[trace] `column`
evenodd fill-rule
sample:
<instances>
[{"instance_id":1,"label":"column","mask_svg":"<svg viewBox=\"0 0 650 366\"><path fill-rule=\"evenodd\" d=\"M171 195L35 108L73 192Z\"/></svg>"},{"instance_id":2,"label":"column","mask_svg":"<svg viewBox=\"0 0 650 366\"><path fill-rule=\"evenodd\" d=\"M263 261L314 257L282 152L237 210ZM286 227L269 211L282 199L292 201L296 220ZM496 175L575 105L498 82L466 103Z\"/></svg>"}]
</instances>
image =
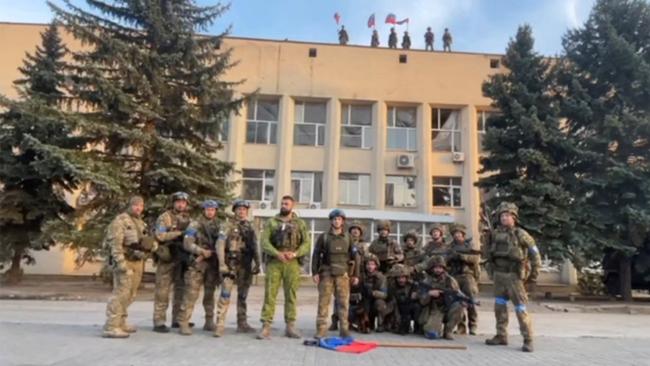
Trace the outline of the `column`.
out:
<instances>
[{"instance_id":1,"label":"column","mask_svg":"<svg viewBox=\"0 0 650 366\"><path fill-rule=\"evenodd\" d=\"M276 179L276 185L275 206L279 207L282 196L291 194L291 169L293 142L294 112L294 104L293 99L289 96L283 95L280 100L279 116L278 137L277 141L278 145L278 154L279 158L277 163L275 175Z\"/></svg>"},{"instance_id":2,"label":"column","mask_svg":"<svg viewBox=\"0 0 650 366\"><path fill-rule=\"evenodd\" d=\"M373 149L374 153L374 158L373 167L371 175L371 200L370 204L374 209L381 210L385 209L385 166L387 126L387 106L383 100L377 100L373 107L373 115L375 138Z\"/></svg>"},{"instance_id":3,"label":"column","mask_svg":"<svg viewBox=\"0 0 650 366\"><path fill-rule=\"evenodd\" d=\"M463 187L462 192L465 210L464 217L464 221L470 231L474 246L478 249L480 245L480 234L478 225L480 208L479 189L474 185L478 179L479 160L477 130L477 126L476 121L477 117L476 108L472 105L468 105L461 109L461 128L462 150L465 154L465 160L463 168Z\"/></svg>"},{"instance_id":4,"label":"column","mask_svg":"<svg viewBox=\"0 0 650 366\"><path fill-rule=\"evenodd\" d=\"M431 213L433 199L432 188L431 159L432 154L431 141L431 131L432 107L427 103L423 103L418 106L417 122L418 140L418 150L417 169L418 175L416 179L417 189L417 203L419 212L427 214Z\"/></svg>"},{"instance_id":5,"label":"column","mask_svg":"<svg viewBox=\"0 0 650 366\"><path fill-rule=\"evenodd\" d=\"M241 181L241 169L243 168L242 163L244 151L246 134L246 125L247 121L245 108L248 108L244 106L244 112L238 114L233 112L231 112L229 120L230 121L227 133L228 139L226 147L226 159L233 164L233 171L231 177L231 181ZM233 194L238 197L242 195L242 184L236 184Z\"/></svg>"},{"instance_id":6,"label":"column","mask_svg":"<svg viewBox=\"0 0 650 366\"><path fill-rule=\"evenodd\" d=\"M330 99L328 103L327 112L327 124L326 145L327 147L323 187L324 192L323 202L326 207L336 207L338 203L338 180L339 170L340 148L340 141L341 127L340 129L341 104L338 99Z\"/></svg>"}]
</instances>

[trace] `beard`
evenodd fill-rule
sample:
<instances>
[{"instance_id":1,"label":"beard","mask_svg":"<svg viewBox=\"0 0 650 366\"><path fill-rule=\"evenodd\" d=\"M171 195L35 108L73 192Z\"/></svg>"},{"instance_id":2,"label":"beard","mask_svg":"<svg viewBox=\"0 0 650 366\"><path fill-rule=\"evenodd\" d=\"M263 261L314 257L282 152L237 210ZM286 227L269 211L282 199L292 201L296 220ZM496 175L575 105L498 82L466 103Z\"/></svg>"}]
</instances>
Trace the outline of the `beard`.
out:
<instances>
[{"instance_id":1,"label":"beard","mask_svg":"<svg viewBox=\"0 0 650 366\"><path fill-rule=\"evenodd\" d=\"M288 216L291 212L291 210L290 209L282 208L280 210L280 214L283 216Z\"/></svg>"}]
</instances>

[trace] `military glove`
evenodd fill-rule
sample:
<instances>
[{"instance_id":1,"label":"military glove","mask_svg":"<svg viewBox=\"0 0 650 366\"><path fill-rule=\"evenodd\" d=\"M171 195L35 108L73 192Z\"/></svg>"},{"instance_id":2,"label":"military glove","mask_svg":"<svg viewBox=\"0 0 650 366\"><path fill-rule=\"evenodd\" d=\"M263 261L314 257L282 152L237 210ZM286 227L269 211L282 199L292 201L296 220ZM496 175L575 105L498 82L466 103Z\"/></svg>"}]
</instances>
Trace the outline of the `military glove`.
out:
<instances>
[{"instance_id":1,"label":"military glove","mask_svg":"<svg viewBox=\"0 0 650 366\"><path fill-rule=\"evenodd\" d=\"M254 264L251 271L253 275L256 275L260 273L260 268L259 264L255 263L257 264Z\"/></svg>"}]
</instances>

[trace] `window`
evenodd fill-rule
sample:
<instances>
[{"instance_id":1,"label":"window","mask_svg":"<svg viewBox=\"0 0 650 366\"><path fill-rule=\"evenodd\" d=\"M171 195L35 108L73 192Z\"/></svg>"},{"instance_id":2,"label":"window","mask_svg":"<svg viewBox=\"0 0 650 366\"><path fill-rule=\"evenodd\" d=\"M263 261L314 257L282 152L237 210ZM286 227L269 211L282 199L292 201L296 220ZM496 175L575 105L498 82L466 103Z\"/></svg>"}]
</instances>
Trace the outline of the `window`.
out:
<instances>
[{"instance_id":1,"label":"window","mask_svg":"<svg viewBox=\"0 0 650 366\"><path fill-rule=\"evenodd\" d=\"M499 68L500 64L500 60L498 59L490 59L490 68L496 69Z\"/></svg>"},{"instance_id":2,"label":"window","mask_svg":"<svg viewBox=\"0 0 650 366\"><path fill-rule=\"evenodd\" d=\"M300 203L307 203L322 202L322 172L302 172L294 171L291 176L292 192L292 196Z\"/></svg>"},{"instance_id":3,"label":"window","mask_svg":"<svg viewBox=\"0 0 650 366\"><path fill-rule=\"evenodd\" d=\"M458 110L432 108L432 149L435 151L450 151L457 152L461 151L460 111Z\"/></svg>"},{"instance_id":4,"label":"window","mask_svg":"<svg viewBox=\"0 0 650 366\"><path fill-rule=\"evenodd\" d=\"M399 63L407 63L407 55L405 54L400 54L399 57Z\"/></svg>"},{"instance_id":5,"label":"window","mask_svg":"<svg viewBox=\"0 0 650 366\"><path fill-rule=\"evenodd\" d=\"M370 205L370 175L361 174L339 173L339 204L362 205Z\"/></svg>"},{"instance_id":6,"label":"window","mask_svg":"<svg viewBox=\"0 0 650 366\"><path fill-rule=\"evenodd\" d=\"M243 186L243 198L248 200L257 201L273 201L274 197L274 170L259 170L243 169L243 178L242 182Z\"/></svg>"},{"instance_id":7,"label":"window","mask_svg":"<svg viewBox=\"0 0 650 366\"><path fill-rule=\"evenodd\" d=\"M366 149L372 148L372 105L347 104L342 105L341 128L341 147L361 148Z\"/></svg>"},{"instance_id":8,"label":"window","mask_svg":"<svg viewBox=\"0 0 650 366\"><path fill-rule=\"evenodd\" d=\"M314 58L317 57L317 49L315 48L309 48L308 54L310 58Z\"/></svg>"},{"instance_id":9,"label":"window","mask_svg":"<svg viewBox=\"0 0 650 366\"><path fill-rule=\"evenodd\" d=\"M326 102L304 102L300 101L295 103L295 116L294 137L294 145L323 146L325 142Z\"/></svg>"},{"instance_id":10,"label":"window","mask_svg":"<svg viewBox=\"0 0 650 366\"><path fill-rule=\"evenodd\" d=\"M247 123L246 142L260 144L277 144L277 130L279 111L279 99L273 99L253 98L249 101L247 111Z\"/></svg>"},{"instance_id":11,"label":"window","mask_svg":"<svg viewBox=\"0 0 650 366\"><path fill-rule=\"evenodd\" d=\"M387 206L400 207L416 207L416 195L415 176L387 176L385 186L385 203Z\"/></svg>"},{"instance_id":12,"label":"window","mask_svg":"<svg viewBox=\"0 0 650 366\"><path fill-rule=\"evenodd\" d=\"M388 118L387 145L388 149L404 150L413 151L417 150L416 135L416 107L388 107Z\"/></svg>"},{"instance_id":13,"label":"window","mask_svg":"<svg viewBox=\"0 0 650 366\"><path fill-rule=\"evenodd\" d=\"M217 135L217 141L224 143L228 141L228 136L230 121L226 119L221 123L219 127L219 131Z\"/></svg>"},{"instance_id":14,"label":"window","mask_svg":"<svg viewBox=\"0 0 650 366\"><path fill-rule=\"evenodd\" d=\"M491 113L484 111L477 111L477 128L478 148L479 152L484 152L483 146L483 142L486 132L486 123Z\"/></svg>"},{"instance_id":15,"label":"window","mask_svg":"<svg viewBox=\"0 0 650 366\"><path fill-rule=\"evenodd\" d=\"M458 177L433 177L433 206L440 207L462 207L461 193L462 183L462 178Z\"/></svg>"}]
</instances>

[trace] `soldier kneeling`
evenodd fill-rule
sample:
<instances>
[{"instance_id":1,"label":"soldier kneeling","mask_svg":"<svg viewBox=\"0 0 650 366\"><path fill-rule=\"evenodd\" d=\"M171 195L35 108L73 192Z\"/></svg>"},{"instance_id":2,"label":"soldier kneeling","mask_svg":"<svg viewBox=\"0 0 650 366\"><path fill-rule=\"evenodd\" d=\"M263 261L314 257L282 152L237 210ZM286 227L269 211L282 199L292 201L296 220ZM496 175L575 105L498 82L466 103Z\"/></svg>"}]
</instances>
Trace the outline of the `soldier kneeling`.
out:
<instances>
[{"instance_id":1,"label":"soldier kneeling","mask_svg":"<svg viewBox=\"0 0 650 366\"><path fill-rule=\"evenodd\" d=\"M459 322L462 314L462 304L452 295L459 293L459 286L456 280L447 274L445 260L441 257L435 256L428 260L426 267L426 274L420 285L420 303L423 307L420 319L425 337L431 339L437 339L443 337L450 340L453 339L452 332Z\"/></svg>"},{"instance_id":2,"label":"soldier kneeling","mask_svg":"<svg viewBox=\"0 0 650 366\"><path fill-rule=\"evenodd\" d=\"M378 332L383 332L385 329L385 319L390 311L387 304L388 293L386 277L379 271L380 262L377 256L373 254L369 254L365 260L365 274L363 282L363 293L364 309L368 315L369 319L370 328L374 329ZM376 328L374 327L376 318Z\"/></svg>"},{"instance_id":3,"label":"soldier kneeling","mask_svg":"<svg viewBox=\"0 0 650 366\"><path fill-rule=\"evenodd\" d=\"M419 298L417 288L411 276L411 270L406 266L402 264L397 264L388 272L389 282L389 297L394 309L394 317L397 327L397 333L403 335L410 333L411 329L411 323L415 323L415 331L417 332L418 325L417 323L421 308L418 300Z\"/></svg>"}]
</instances>

